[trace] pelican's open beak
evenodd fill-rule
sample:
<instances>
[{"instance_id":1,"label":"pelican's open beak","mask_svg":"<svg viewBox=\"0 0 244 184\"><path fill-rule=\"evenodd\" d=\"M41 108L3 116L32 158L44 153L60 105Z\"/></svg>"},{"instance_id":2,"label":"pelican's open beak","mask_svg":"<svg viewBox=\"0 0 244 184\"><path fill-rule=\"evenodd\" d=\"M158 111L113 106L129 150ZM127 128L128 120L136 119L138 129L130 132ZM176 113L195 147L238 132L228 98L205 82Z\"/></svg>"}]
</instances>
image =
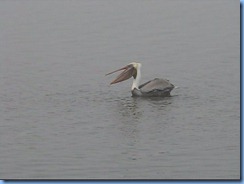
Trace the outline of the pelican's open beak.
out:
<instances>
[{"instance_id":1,"label":"pelican's open beak","mask_svg":"<svg viewBox=\"0 0 244 184\"><path fill-rule=\"evenodd\" d=\"M118 77L109 84L114 84L120 82L121 82L130 78L133 76L136 76L137 70L136 72L136 68L132 65L134 64L130 64L120 69L114 71L107 74L105 75L109 75L118 71L123 70L124 70L121 74L117 76Z\"/></svg>"}]
</instances>

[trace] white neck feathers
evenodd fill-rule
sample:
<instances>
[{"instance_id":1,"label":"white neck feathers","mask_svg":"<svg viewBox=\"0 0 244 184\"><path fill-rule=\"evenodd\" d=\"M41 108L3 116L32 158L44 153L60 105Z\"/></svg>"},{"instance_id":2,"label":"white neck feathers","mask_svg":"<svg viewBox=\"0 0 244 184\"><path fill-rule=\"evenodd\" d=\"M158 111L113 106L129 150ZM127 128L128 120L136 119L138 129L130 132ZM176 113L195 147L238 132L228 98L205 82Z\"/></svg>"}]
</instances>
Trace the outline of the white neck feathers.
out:
<instances>
[{"instance_id":1,"label":"white neck feathers","mask_svg":"<svg viewBox=\"0 0 244 184\"><path fill-rule=\"evenodd\" d=\"M137 69L137 74L135 80L133 77L133 82L131 90L135 89L133 88L139 89L139 85L141 77L141 70L139 65L136 69Z\"/></svg>"}]
</instances>

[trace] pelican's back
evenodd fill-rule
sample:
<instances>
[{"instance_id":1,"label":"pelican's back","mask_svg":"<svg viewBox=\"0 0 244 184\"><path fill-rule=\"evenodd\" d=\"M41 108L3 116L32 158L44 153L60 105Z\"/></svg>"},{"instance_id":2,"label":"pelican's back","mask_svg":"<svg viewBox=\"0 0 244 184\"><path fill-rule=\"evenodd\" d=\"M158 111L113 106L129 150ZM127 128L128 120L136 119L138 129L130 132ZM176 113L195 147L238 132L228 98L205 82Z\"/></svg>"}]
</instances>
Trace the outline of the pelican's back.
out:
<instances>
[{"instance_id":1,"label":"pelican's back","mask_svg":"<svg viewBox=\"0 0 244 184\"><path fill-rule=\"evenodd\" d=\"M141 92L144 96L170 96L170 92L174 87L175 86L168 81L169 80L156 78L143 84L139 86L139 88Z\"/></svg>"}]
</instances>

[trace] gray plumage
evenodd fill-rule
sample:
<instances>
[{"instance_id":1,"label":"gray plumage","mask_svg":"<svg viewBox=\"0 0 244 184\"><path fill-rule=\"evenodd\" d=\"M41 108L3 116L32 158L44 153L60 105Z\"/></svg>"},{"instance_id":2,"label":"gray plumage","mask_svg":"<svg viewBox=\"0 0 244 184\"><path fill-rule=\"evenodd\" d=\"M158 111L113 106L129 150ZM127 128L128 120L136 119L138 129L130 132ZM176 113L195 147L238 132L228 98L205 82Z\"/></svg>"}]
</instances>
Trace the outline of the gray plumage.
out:
<instances>
[{"instance_id":1,"label":"gray plumage","mask_svg":"<svg viewBox=\"0 0 244 184\"><path fill-rule=\"evenodd\" d=\"M154 79L149 81L139 86L139 90L135 88L132 91L132 96L142 96L151 97L153 96L160 97L158 96L163 97L170 96L170 93L171 91L174 87L175 86L168 81L169 80L156 78Z\"/></svg>"}]
</instances>

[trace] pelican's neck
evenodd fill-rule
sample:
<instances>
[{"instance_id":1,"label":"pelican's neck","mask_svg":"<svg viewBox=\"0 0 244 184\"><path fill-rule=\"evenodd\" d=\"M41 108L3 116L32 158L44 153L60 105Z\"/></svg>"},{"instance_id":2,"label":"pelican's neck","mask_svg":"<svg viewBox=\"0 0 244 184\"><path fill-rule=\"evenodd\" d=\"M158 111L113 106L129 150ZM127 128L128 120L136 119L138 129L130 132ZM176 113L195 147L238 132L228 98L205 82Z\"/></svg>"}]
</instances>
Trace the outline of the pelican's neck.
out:
<instances>
[{"instance_id":1,"label":"pelican's neck","mask_svg":"<svg viewBox=\"0 0 244 184\"><path fill-rule=\"evenodd\" d=\"M131 90L133 90L135 88L139 90L139 85L141 77L141 74L140 65L137 69L137 73L136 78L133 78L133 82Z\"/></svg>"}]
</instances>

